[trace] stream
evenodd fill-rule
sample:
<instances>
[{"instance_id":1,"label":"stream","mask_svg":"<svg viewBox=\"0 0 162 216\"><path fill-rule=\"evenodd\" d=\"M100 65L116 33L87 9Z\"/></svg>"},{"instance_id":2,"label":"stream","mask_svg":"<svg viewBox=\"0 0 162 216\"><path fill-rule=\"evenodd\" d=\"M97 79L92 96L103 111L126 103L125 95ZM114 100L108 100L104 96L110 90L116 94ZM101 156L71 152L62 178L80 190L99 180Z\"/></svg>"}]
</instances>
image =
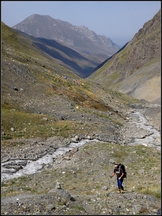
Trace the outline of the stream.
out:
<instances>
[{"instance_id":1,"label":"stream","mask_svg":"<svg viewBox=\"0 0 162 216\"><path fill-rule=\"evenodd\" d=\"M159 131L153 126L148 124L148 122L146 118L143 114L138 111L137 111L130 114L130 118L129 122L130 126L132 125L137 126L135 127L139 129L138 130L134 137L132 137L131 141L127 143L130 145L134 144L135 145L141 144L145 146L154 147L158 148L157 149L157 150L161 150L161 135L160 131Z\"/></svg>"},{"instance_id":2,"label":"stream","mask_svg":"<svg viewBox=\"0 0 162 216\"><path fill-rule=\"evenodd\" d=\"M34 160L22 159L24 160L18 159L12 159L8 161L2 162L1 163L1 182L2 182L9 179L26 175L34 174L43 169L44 165L51 165L54 163L54 159L59 155L63 155L68 152L77 147L80 147L84 145L85 143L90 142L99 142L99 140L95 139L91 140L87 139L84 139L77 143L75 142L71 142L68 146L64 147L60 147L52 154L47 154L35 161Z\"/></svg>"},{"instance_id":3,"label":"stream","mask_svg":"<svg viewBox=\"0 0 162 216\"><path fill-rule=\"evenodd\" d=\"M91 140L89 139L84 139L78 142L72 142L68 145L64 147L61 147L57 148L53 154L46 154L40 158L36 160L20 159L10 159L9 161L1 162L1 182L3 182L9 179L26 175L28 175L36 173L42 170L46 165L50 165L52 166L54 162L56 157L59 155L63 155L68 152L77 147L79 148L80 147L84 145L88 142L103 142L96 139ZM151 147L155 147L158 149L156 150L161 150L161 147L160 132L152 126L148 124L148 122L146 118L143 114L138 111L129 114L129 120L128 124L133 127L132 132L133 130L134 136L133 138L131 131L127 136L127 139L129 136L129 142L126 143L129 145L136 145L140 144ZM143 131L141 132L139 134L139 131ZM135 130L136 133L134 133ZM138 135L140 134L141 136Z\"/></svg>"}]
</instances>

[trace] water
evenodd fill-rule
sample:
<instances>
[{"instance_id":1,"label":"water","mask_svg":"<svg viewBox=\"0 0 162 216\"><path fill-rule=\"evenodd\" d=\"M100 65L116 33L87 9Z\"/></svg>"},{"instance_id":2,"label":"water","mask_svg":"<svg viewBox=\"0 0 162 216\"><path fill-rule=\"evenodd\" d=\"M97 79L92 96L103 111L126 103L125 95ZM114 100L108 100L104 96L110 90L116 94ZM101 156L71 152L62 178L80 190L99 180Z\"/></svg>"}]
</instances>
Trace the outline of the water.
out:
<instances>
[{"instance_id":1,"label":"water","mask_svg":"<svg viewBox=\"0 0 162 216\"><path fill-rule=\"evenodd\" d=\"M47 154L35 161L29 160L14 159L6 162L2 162L1 165L1 182L2 182L9 179L26 175L34 174L42 170L45 165L51 165L51 167L54 163L54 159L59 155L63 155L71 150L76 147L80 147L87 143L88 142L100 142L100 141L96 139L92 140L86 139L84 139L77 143L75 142L70 143L69 145L65 147L61 147L57 149L56 150L53 154ZM132 120L130 120L130 124L135 124L137 127L145 130L147 135L143 138L135 138L133 142L127 143L131 145L136 145L141 144L146 146L155 147L160 150L161 146L160 137L160 132L157 130L152 126L147 124L147 120L144 115L137 111L138 112L131 113ZM22 167L22 169L19 168Z\"/></svg>"},{"instance_id":2,"label":"water","mask_svg":"<svg viewBox=\"0 0 162 216\"><path fill-rule=\"evenodd\" d=\"M87 143L88 142L99 142L99 140L95 139L94 140L84 139L77 143L73 142L71 143L66 147L61 147L56 150L52 155L48 154L47 154L41 158L35 161L29 160L24 160L16 159L1 163L1 182L5 181L6 180L22 176L27 175L34 174L42 170L45 164L46 165L53 165L54 161L55 158L59 155L63 155L71 150L76 147L80 147ZM15 167L19 168L17 172ZM20 169L20 166L22 166L22 169Z\"/></svg>"},{"instance_id":3,"label":"water","mask_svg":"<svg viewBox=\"0 0 162 216\"><path fill-rule=\"evenodd\" d=\"M154 147L158 147L158 150L160 150L161 144L160 139L161 135L160 132L151 125L148 125L148 122L144 115L138 111L131 114L133 119L136 119L131 122L134 124L136 124L137 127L145 130L147 135L146 134L144 138L135 138L132 143L136 145L141 144L145 146ZM130 144L132 144L131 142Z\"/></svg>"}]
</instances>

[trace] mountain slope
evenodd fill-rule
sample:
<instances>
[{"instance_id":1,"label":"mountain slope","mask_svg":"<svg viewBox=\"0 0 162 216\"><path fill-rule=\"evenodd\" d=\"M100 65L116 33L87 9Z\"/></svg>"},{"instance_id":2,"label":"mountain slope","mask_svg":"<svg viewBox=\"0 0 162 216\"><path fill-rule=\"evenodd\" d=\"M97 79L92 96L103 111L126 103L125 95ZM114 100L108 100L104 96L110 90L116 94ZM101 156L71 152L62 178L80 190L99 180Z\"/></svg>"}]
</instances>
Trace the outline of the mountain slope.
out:
<instances>
[{"instance_id":1,"label":"mountain slope","mask_svg":"<svg viewBox=\"0 0 162 216\"><path fill-rule=\"evenodd\" d=\"M116 127L116 124L120 124L125 118L123 113L116 112L119 108L125 110L125 106L127 106L128 101L133 101L132 99L112 92L105 92L99 87L77 76L71 71L64 67L36 46L33 46L33 40L30 40L30 36L26 37L2 23L2 70L1 74L2 82L2 97L3 119L3 130L6 131L3 138L15 136L20 133L21 129L17 129L17 132L13 133L9 129L15 126L16 128L19 120L22 129L22 121L16 115L20 115L22 119L29 113L34 114L38 114L38 118L42 118L41 114L49 116L55 121L53 127L58 127L56 121L59 125L59 120L65 120L60 127L67 128L67 132L71 137L74 133L68 127L72 128L79 133L87 133L87 131L100 130L95 121L101 122L103 127L102 131L107 130L107 124L103 124L103 121L109 122L109 127L115 128L110 130L110 134L114 135L113 131ZM80 127L80 123L78 122L80 118L86 119L87 127ZM97 120L91 122L92 117ZM109 112L113 113L111 117L108 114ZM49 131L52 133L51 129L47 131L49 137ZM38 130L33 130L34 134ZM44 131L44 133L40 135L46 136ZM25 133L25 137L30 135ZM15 114L15 110L19 113ZM100 116L100 112L104 114ZM14 119L11 123L10 119ZM90 126L91 123L94 126ZM59 129L57 133L60 133Z\"/></svg>"},{"instance_id":2,"label":"mountain slope","mask_svg":"<svg viewBox=\"0 0 162 216\"><path fill-rule=\"evenodd\" d=\"M92 58L85 54L82 54L68 47L63 44L58 42L55 40L51 40L43 38L36 38L20 31L18 30L14 30L16 31L24 37L32 41L32 45L35 46L36 46L49 56L51 56L53 60L54 60L60 64L61 65L67 68L72 71L79 76L84 78L88 76L94 71L94 69L98 64L98 60L97 62L95 58Z\"/></svg>"},{"instance_id":3,"label":"mountain slope","mask_svg":"<svg viewBox=\"0 0 162 216\"><path fill-rule=\"evenodd\" d=\"M94 32L89 30L87 27L83 26L75 26L67 22L52 18L52 17L45 15L43 15L33 14L21 22L14 26L12 27L15 29L19 30L35 37L39 37L49 39L56 40L63 43L69 47L70 47L83 54L87 54L97 60L99 64L106 59L119 50L119 47L108 38L107 37L98 35Z\"/></svg>"},{"instance_id":4,"label":"mountain slope","mask_svg":"<svg viewBox=\"0 0 162 216\"><path fill-rule=\"evenodd\" d=\"M133 38L128 44L102 64L92 75L86 79L93 80L102 85L105 89L110 88L122 92L139 99L144 99L150 102L156 102L160 103L161 99L161 92L160 90L161 86L160 82L161 78L161 9L152 19L144 24L143 28L138 31Z\"/></svg>"}]
</instances>

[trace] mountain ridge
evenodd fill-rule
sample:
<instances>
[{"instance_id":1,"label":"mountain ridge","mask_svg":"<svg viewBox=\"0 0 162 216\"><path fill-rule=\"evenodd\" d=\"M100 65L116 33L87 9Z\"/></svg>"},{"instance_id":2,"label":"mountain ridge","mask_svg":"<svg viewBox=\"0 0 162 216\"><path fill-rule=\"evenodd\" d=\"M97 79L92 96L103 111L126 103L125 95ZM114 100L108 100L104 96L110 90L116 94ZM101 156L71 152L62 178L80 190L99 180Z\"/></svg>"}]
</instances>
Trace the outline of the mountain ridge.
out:
<instances>
[{"instance_id":1,"label":"mountain ridge","mask_svg":"<svg viewBox=\"0 0 162 216\"><path fill-rule=\"evenodd\" d=\"M42 38L58 40L59 42L63 42L66 45L84 54L92 55L99 58L100 59L100 63L113 54L118 50L119 50L119 47L108 38L105 36L98 35L93 31L89 30L87 27L83 26L75 26L71 24L68 22L57 19L55 19L47 15L43 15L33 14L21 22L16 25L15 24L12 28L19 30L35 37L42 37Z\"/></svg>"},{"instance_id":2,"label":"mountain ridge","mask_svg":"<svg viewBox=\"0 0 162 216\"><path fill-rule=\"evenodd\" d=\"M37 38L20 31L20 30L13 29L26 38L32 41L33 46L37 46L40 49L50 57L59 62L59 64L65 67L66 67L80 77L84 78L90 75L93 71L96 66L97 64L98 66L98 60L95 58L86 54L84 54L80 53L73 49L58 41L44 38Z\"/></svg>"}]
</instances>

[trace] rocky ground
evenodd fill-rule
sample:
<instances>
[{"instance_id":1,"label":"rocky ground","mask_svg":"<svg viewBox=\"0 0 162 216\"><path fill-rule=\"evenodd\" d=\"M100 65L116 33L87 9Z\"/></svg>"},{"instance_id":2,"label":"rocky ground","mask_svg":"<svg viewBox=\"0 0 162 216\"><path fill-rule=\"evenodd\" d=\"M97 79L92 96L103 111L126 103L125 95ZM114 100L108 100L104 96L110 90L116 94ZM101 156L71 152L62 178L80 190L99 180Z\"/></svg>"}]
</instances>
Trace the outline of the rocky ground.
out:
<instances>
[{"instance_id":1,"label":"rocky ground","mask_svg":"<svg viewBox=\"0 0 162 216\"><path fill-rule=\"evenodd\" d=\"M161 179L160 174L160 167L156 167L159 162L160 165L160 152L156 145L151 147L147 147L142 145L126 145L127 141L132 137L132 132L138 134L138 137L144 137L148 132L138 128L139 127L131 122L130 114L138 110L144 114L149 121L146 123L152 125L160 132L160 106L146 104L145 108L137 107L132 107L127 115L128 117L120 133L121 140L115 144L107 140L102 140L103 133L97 135L101 142L92 141L72 151L67 152L65 155L59 155L54 159L53 163L44 165L40 171L34 174L19 177L2 182L1 187L2 194L1 203L1 214L4 215L65 215L107 215L111 214L116 215L130 215L134 214L145 215L155 215L161 213L161 205L159 197L160 191L159 191ZM6 161L12 158L25 159L31 159L35 160L40 157L47 151L50 155L58 148L66 145L71 141L78 141L83 138L87 138L91 140L96 137L95 135L90 137L83 137L77 133L73 140L67 139L62 139L55 137L48 138L47 140L37 139L22 139L14 141L20 144L13 147L2 148L2 152L1 161ZM128 176L124 181L125 190L124 194L117 194L116 178L110 180L109 176L113 170L113 165L109 163L111 159L125 164L127 168ZM22 142L24 143L22 148L19 148ZM17 166L17 170L21 167Z\"/></svg>"}]
</instances>

